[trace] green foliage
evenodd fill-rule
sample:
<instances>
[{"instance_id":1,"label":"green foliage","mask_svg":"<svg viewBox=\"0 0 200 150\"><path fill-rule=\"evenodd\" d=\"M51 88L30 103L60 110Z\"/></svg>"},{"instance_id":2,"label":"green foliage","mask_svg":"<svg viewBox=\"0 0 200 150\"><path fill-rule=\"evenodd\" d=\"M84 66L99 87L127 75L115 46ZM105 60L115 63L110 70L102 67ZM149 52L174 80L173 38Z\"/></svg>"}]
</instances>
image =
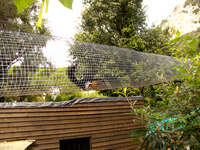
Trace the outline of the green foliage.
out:
<instances>
[{"instance_id":1,"label":"green foliage","mask_svg":"<svg viewBox=\"0 0 200 150\"><path fill-rule=\"evenodd\" d=\"M42 2L40 7L40 14L39 15L38 21L37 20L36 27L41 28L42 27L42 14L43 14L43 8L44 8L45 0L42 0ZM46 5L46 8L49 7ZM48 2L48 1L47 2ZM48 4L48 3L47 3Z\"/></svg>"},{"instance_id":2,"label":"green foliage","mask_svg":"<svg viewBox=\"0 0 200 150\"><path fill-rule=\"evenodd\" d=\"M93 92L89 91L90 92L86 91L88 92L79 92L64 94L50 95L46 95L45 97L45 101L61 101L72 100L77 98L86 97L105 97L105 96L96 91L91 91Z\"/></svg>"},{"instance_id":3,"label":"green foliage","mask_svg":"<svg viewBox=\"0 0 200 150\"><path fill-rule=\"evenodd\" d=\"M48 28L45 27L44 23L43 28L39 29L35 28L35 24L37 20L38 16L38 11L39 9L36 3L34 1L32 4L19 14L15 5L13 0L1 0L0 3L0 29L6 30L10 30L34 33L43 34L49 34ZM42 60L41 61L37 61L29 57L26 57L26 53L22 50L23 51L19 51L23 45L23 43L17 45L11 49L7 49L7 53L12 54L12 57L6 61L1 61L0 64L6 68L0 68L1 76L3 71L4 78L8 78L10 80L9 81L5 83L2 79L0 82L3 86L0 88L9 88L9 86L15 86L23 83L16 79L23 72L24 78L23 84L31 84L31 80L27 78L32 75L29 72L36 71L39 66L45 62L40 62L43 60L38 58L38 60ZM43 101L43 98L40 96L23 96L21 97L12 97L8 98L6 97L2 97L0 98L2 102L9 101ZM25 67L21 68L20 66L16 66L14 67L9 64L11 64L17 60L23 58L24 58L24 60L21 65L24 66L27 64L33 67ZM37 53L36 57L43 57L43 54L40 46L36 44L34 49L31 49L36 53ZM23 39L24 43L31 40L27 37ZM21 39L16 39L15 43L16 42L20 43ZM6 43L2 38L1 42ZM3 54L0 58L3 59ZM0 36L4 33L2 32Z\"/></svg>"},{"instance_id":4,"label":"green foliage","mask_svg":"<svg viewBox=\"0 0 200 150\"><path fill-rule=\"evenodd\" d=\"M193 14L194 14L198 15L200 10L200 1L198 0L186 0L184 6L185 7L190 6L194 6L195 9L193 9ZM195 22L198 23L198 21ZM200 21L200 20L199 19L199 21Z\"/></svg>"},{"instance_id":5,"label":"green foliage","mask_svg":"<svg viewBox=\"0 0 200 150\"><path fill-rule=\"evenodd\" d=\"M67 8L72 9L73 0L59 0L63 5L64 6Z\"/></svg>"},{"instance_id":6,"label":"green foliage","mask_svg":"<svg viewBox=\"0 0 200 150\"><path fill-rule=\"evenodd\" d=\"M170 36L168 30L162 31L161 27L155 27L147 28L145 23L146 17L142 5L142 0L113 0L109 1L103 0L102 1L96 0L83 0L86 7L82 14L81 32L75 36L77 39L83 41L109 45L113 45L118 47L122 47L134 49L138 51L157 53L162 54L167 54L161 48L165 46L169 40Z\"/></svg>"},{"instance_id":7,"label":"green foliage","mask_svg":"<svg viewBox=\"0 0 200 150\"><path fill-rule=\"evenodd\" d=\"M11 97L0 97L0 102L17 102L15 101L20 102L45 102L45 99L41 96L40 95L36 96L35 95L33 96L25 96L15 97L17 96Z\"/></svg>"},{"instance_id":8,"label":"green foliage","mask_svg":"<svg viewBox=\"0 0 200 150\"><path fill-rule=\"evenodd\" d=\"M34 1L35 0L14 0L14 3L17 8L17 12L20 13L30 6L31 6ZM40 8L40 14L37 22L36 27L41 28L42 28L42 16L44 5L46 5L46 14L48 10L48 8L49 0L42 0L42 2ZM67 8L72 9L72 6L73 0L59 0L63 5L64 6ZM36 3L36 0L35 1Z\"/></svg>"},{"instance_id":9,"label":"green foliage","mask_svg":"<svg viewBox=\"0 0 200 150\"><path fill-rule=\"evenodd\" d=\"M17 14L17 9L13 1L14 0L1 0L0 3L0 28L6 30L12 30L16 31L20 30L20 31L33 33L44 34L49 34L48 28L43 23L43 28L37 29L35 27L37 21L39 8L36 2L34 2L27 8L19 14L18 12ZM43 18L43 22L45 23L45 21Z\"/></svg>"},{"instance_id":10,"label":"green foliage","mask_svg":"<svg viewBox=\"0 0 200 150\"><path fill-rule=\"evenodd\" d=\"M161 85L156 87L156 95L150 99L148 97L146 100L146 106L142 109L133 109L135 114L144 116L145 120L145 127L142 133L143 143L141 149L156 149L160 150L173 149L185 149L189 146L191 150L195 150L200 149L200 134L199 136L200 128L200 55L198 43L196 41L193 37L188 36L184 35L186 36L178 37L178 36L173 40L171 42L176 44L182 40L189 40L186 45L184 45L182 49L184 54L186 58L182 59L183 65L176 68L179 73L176 78L182 80L178 82L173 82L165 83ZM159 101L152 101L152 99L158 97L158 96L162 99ZM174 51L174 55L179 55L180 50Z\"/></svg>"},{"instance_id":11,"label":"green foliage","mask_svg":"<svg viewBox=\"0 0 200 150\"><path fill-rule=\"evenodd\" d=\"M200 40L200 33L199 29L196 31L194 31L190 33L186 34L182 36L176 36L176 38L174 38L174 39L170 41L169 46L170 44L170 51L173 56L178 57L192 57L198 55L198 54L200 51L200 46L199 48Z\"/></svg>"},{"instance_id":12,"label":"green foliage","mask_svg":"<svg viewBox=\"0 0 200 150\"><path fill-rule=\"evenodd\" d=\"M147 28L145 23L146 17L142 5L142 0L109 0L111 1L104 0L98 1L100 0L84 0L83 2L86 7L82 14L81 32L75 36L78 40L82 41L91 42L108 45L112 45L114 46L127 48L134 49L138 51L155 53L162 54L169 54L168 49L163 49L168 43L170 36L167 30L163 31L160 27ZM100 91L107 96L121 96L118 94L121 90L120 88L116 90L110 90ZM134 94L138 95L142 95L141 89L129 89L133 96ZM119 74L123 72L118 71ZM115 56L116 58L121 56Z\"/></svg>"},{"instance_id":13,"label":"green foliage","mask_svg":"<svg viewBox=\"0 0 200 150\"><path fill-rule=\"evenodd\" d=\"M43 89L47 90L51 90L52 94L46 94L44 98L45 101L62 101L71 100L76 98L85 97L105 97L105 96L96 91L78 92L63 94L63 93L61 94L59 93L63 91L61 90L68 91L74 89L74 91L78 91L78 87L69 81L69 79L66 73L66 67L61 67L54 69L49 69L47 72L47 69L39 68L41 69L31 75L32 79L31 83L32 85L32 86L40 84L42 88ZM58 89L56 89L60 91L54 93L55 88L53 89L45 89L46 86L44 86L50 82L54 84L61 85L64 83L66 86ZM68 86L67 85L71 85L70 87ZM40 83L37 83L38 82ZM45 87L42 87L43 86Z\"/></svg>"},{"instance_id":14,"label":"green foliage","mask_svg":"<svg viewBox=\"0 0 200 150\"><path fill-rule=\"evenodd\" d=\"M189 5L196 6L198 6L200 9L200 1L198 0L186 0L184 5L185 7Z\"/></svg>"},{"instance_id":15,"label":"green foliage","mask_svg":"<svg viewBox=\"0 0 200 150\"><path fill-rule=\"evenodd\" d=\"M86 7L82 14L82 25L81 23L82 32L77 35L76 36L78 40L99 43L99 44L114 45L120 47L125 47L134 48L142 50L142 40L139 34L143 29L145 25L145 19L144 12L142 6L142 0L119 0L117 1L113 0L109 1L105 0L100 1L98 0L83 0Z\"/></svg>"},{"instance_id":16,"label":"green foliage","mask_svg":"<svg viewBox=\"0 0 200 150\"><path fill-rule=\"evenodd\" d=\"M18 12L18 13L22 13L21 12L32 4L34 0L14 0L14 2L17 8Z\"/></svg>"},{"instance_id":17,"label":"green foliage","mask_svg":"<svg viewBox=\"0 0 200 150\"><path fill-rule=\"evenodd\" d=\"M142 51L149 53L155 53L157 54L166 55L170 56L171 54L168 48L169 44L169 43L171 36L169 32L169 29L162 30L162 28L158 26L154 27L152 27L144 30L142 34L142 37L144 41L145 49Z\"/></svg>"},{"instance_id":18,"label":"green foliage","mask_svg":"<svg viewBox=\"0 0 200 150\"><path fill-rule=\"evenodd\" d=\"M177 32L176 37L170 41L171 42L166 43L164 47L162 47L160 52L166 52L165 55L169 55L180 58L192 58L199 54L200 50L200 38L199 29L196 31L194 31L190 33L180 36L179 32ZM152 85L147 87L143 87L141 91L141 95L145 96L145 99L148 101L146 102L152 102L147 104L147 105L150 104L151 106L155 106L159 107L161 105L166 105L168 104L166 100L162 97L163 92L162 84L157 84L159 85ZM174 82L175 85L180 84L183 82L179 80Z\"/></svg>"},{"instance_id":19,"label":"green foliage","mask_svg":"<svg viewBox=\"0 0 200 150\"><path fill-rule=\"evenodd\" d=\"M99 92L106 96L113 97L125 97L124 93L123 95L124 91L125 88L121 88L119 89L105 90ZM139 96L143 96L140 89L138 88L126 88L127 93L129 97L133 96L137 96L135 95Z\"/></svg>"}]
</instances>

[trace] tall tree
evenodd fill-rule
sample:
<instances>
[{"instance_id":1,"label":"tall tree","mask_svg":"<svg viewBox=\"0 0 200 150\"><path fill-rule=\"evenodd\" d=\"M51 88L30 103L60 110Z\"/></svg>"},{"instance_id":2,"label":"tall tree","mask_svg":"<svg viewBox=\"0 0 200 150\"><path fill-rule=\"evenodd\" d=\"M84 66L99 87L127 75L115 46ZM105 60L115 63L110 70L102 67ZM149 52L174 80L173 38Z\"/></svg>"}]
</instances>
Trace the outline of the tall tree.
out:
<instances>
[{"instance_id":1,"label":"tall tree","mask_svg":"<svg viewBox=\"0 0 200 150\"><path fill-rule=\"evenodd\" d=\"M82 21L80 33L76 35L77 39L82 41L91 42L109 45L113 45L119 47L129 48L134 49L138 51L165 54L169 55L169 52L165 49L161 48L165 46L169 39L169 35L167 31L163 31L160 27L147 28L146 23L145 24L146 18L145 13L142 4L143 0L108 0L110 1L104 0L84 0L85 9L82 14ZM109 91L111 90L105 92L110 96L116 96L119 94L113 94L113 91ZM139 94L141 90L135 90L132 94Z\"/></svg>"},{"instance_id":2,"label":"tall tree","mask_svg":"<svg viewBox=\"0 0 200 150\"><path fill-rule=\"evenodd\" d=\"M83 12L82 17L81 32L77 35L77 39L86 41L99 43L101 44L114 45L119 47L123 47L134 48L137 50L142 51L144 48L143 42L141 38L141 33L145 26L145 16L144 11L142 7L142 0L109 0L111 1L103 0L84 0L83 2L87 8Z\"/></svg>"},{"instance_id":3,"label":"tall tree","mask_svg":"<svg viewBox=\"0 0 200 150\"><path fill-rule=\"evenodd\" d=\"M109 45L134 49L138 51L149 52L169 55L169 52L165 49L161 49L166 45L170 38L168 30L162 31L161 27L147 27L145 22L146 18L144 10L142 4L143 0L110 0L109 2L105 0L84 0L83 2L86 7L82 14L82 20L80 33L76 35L77 40L92 42Z\"/></svg>"}]
</instances>

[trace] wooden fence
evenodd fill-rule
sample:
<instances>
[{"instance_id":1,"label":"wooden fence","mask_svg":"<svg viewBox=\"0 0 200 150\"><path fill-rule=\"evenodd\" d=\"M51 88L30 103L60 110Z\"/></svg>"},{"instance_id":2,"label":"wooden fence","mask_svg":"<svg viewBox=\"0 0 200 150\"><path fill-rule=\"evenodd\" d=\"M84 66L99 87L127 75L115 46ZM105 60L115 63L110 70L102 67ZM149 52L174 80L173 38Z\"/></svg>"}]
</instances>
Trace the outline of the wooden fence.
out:
<instances>
[{"instance_id":1,"label":"wooden fence","mask_svg":"<svg viewBox=\"0 0 200 150\"><path fill-rule=\"evenodd\" d=\"M91 99L81 99L64 103L66 102L56 103L24 103L0 104L0 142L8 141L29 140L36 140L27 150L61 150L62 143L70 139L82 139L86 138L89 139L90 145L90 149L95 150L131 150L136 149L137 145L131 144L130 131L141 127L141 125L132 121L134 117L131 113L130 115L131 110L128 103L125 98L97 98ZM131 100L137 100L136 107L140 107L143 106L143 97L132 97Z\"/></svg>"}]
</instances>

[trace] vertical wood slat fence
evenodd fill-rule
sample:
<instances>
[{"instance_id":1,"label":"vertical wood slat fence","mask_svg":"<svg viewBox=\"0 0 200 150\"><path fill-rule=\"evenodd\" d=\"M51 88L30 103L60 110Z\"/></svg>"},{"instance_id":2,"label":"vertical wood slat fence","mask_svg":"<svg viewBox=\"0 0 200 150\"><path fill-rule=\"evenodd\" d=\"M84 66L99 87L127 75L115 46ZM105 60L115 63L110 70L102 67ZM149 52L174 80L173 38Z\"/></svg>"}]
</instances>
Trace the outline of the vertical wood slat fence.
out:
<instances>
[{"instance_id":1,"label":"vertical wood slat fence","mask_svg":"<svg viewBox=\"0 0 200 150\"><path fill-rule=\"evenodd\" d=\"M132 113L128 103L125 98L100 98L90 99L85 99L80 99L73 101L67 102L67 104L62 103L51 103L47 105L49 103L25 103L21 104L17 103L9 104L0 104L0 142L8 141L27 140L36 140L36 142L29 147L28 150L60 150L60 140L74 139L77 138L90 137L91 150L131 150L135 149L139 145L132 145L131 142L130 131L136 128L141 128L141 124L132 122L134 117ZM143 97L132 97L131 100L137 100L136 107L143 107Z\"/></svg>"}]
</instances>

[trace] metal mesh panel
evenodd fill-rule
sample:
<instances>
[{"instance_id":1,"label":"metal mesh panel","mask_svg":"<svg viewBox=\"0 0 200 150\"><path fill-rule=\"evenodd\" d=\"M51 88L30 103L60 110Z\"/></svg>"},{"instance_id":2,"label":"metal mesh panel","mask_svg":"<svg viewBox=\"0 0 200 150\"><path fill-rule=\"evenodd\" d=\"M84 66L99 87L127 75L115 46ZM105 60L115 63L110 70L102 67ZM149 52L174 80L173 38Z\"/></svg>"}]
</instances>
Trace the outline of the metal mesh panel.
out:
<instances>
[{"instance_id":1,"label":"metal mesh panel","mask_svg":"<svg viewBox=\"0 0 200 150\"><path fill-rule=\"evenodd\" d=\"M70 40L68 39L50 36L46 36L28 33L8 31L0 30L0 96L9 96L30 95L46 93L50 93L54 91L65 92L73 92L81 90L95 90L112 89L126 87L141 87L162 82L160 76L167 80L171 80L176 73L177 72L171 68L180 63L177 60L171 57L139 52L128 49L96 44Z\"/></svg>"}]
</instances>

